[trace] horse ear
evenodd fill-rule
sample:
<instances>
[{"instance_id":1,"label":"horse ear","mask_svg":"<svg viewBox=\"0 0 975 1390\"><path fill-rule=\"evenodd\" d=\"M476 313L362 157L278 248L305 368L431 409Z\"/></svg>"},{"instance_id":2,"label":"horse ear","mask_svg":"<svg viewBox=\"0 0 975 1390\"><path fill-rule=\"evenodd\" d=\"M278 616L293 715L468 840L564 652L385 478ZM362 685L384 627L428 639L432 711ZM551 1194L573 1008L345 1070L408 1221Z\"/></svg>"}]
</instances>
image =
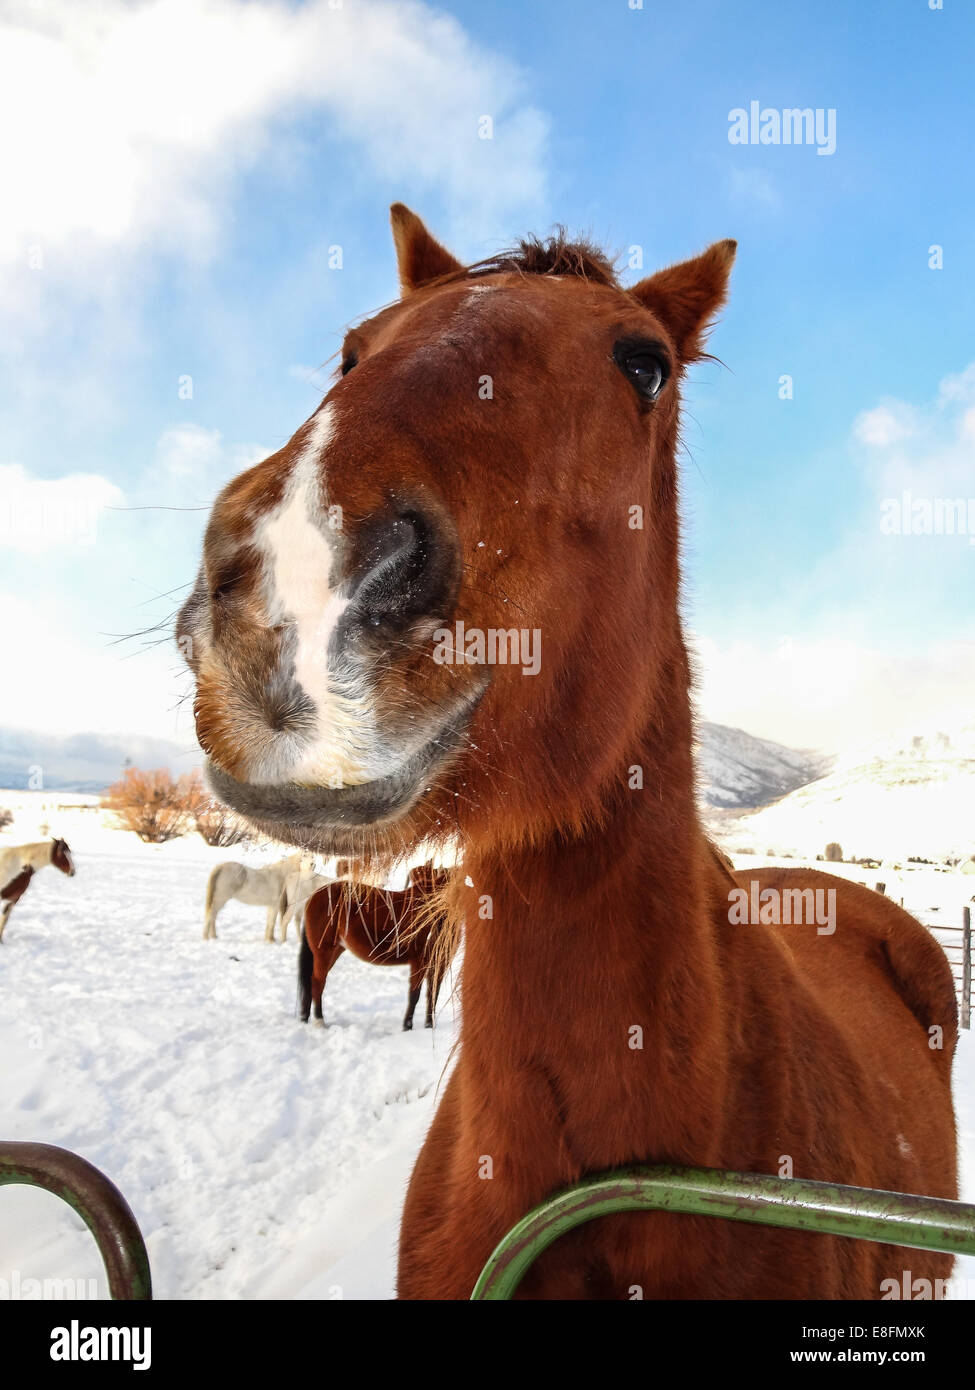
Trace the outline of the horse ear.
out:
<instances>
[{"instance_id":1,"label":"horse ear","mask_svg":"<svg viewBox=\"0 0 975 1390\"><path fill-rule=\"evenodd\" d=\"M726 299L730 272L737 249L737 241L729 239L717 242L696 258L668 267L639 282L629 292L661 319L673 338L683 361L694 361L702 355L703 346L714 317Z\"/></svg>"},{"instance_id":2,"label":"horse ear","mask_svg":"<svg viewBox=\"0 0 975 1390\"><path fill-rule=\"evenodd\" d=\"M403 296L442 275L463 269L462 263L455 258L429 233L418 216L401 203L394 203L389 209L401 288Z\"/></svg>"}]
</instances>

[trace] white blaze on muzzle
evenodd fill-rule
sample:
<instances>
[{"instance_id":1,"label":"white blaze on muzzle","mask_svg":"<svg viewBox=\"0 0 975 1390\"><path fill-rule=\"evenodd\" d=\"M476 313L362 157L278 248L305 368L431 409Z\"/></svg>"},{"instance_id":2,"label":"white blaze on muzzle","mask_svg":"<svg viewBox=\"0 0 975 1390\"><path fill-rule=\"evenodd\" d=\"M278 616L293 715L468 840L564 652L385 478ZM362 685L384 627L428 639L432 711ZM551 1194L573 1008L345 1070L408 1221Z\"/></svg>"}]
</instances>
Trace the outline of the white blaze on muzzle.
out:
<instances>
[{"instance_id":1,"label":"white blaze on muzzle","mask_svg":"<svg viewBox=\"0 0 975 1390\"><path fill-rule=\"evenodd\" d=\"M364 679L356 681L346 664L338 674L329 653L331 641L348 600L330 585L336 568L338 531L330 529L323 482L327 452L334 430L333 407L325 406L312 420L280 502L257 526L254 541L264 556L263 579L268 625L290 625L295 637L284 645L285 660L293 659L293 679L315 707L315 728L310 740L281 739L280 757L273 768L264 767L262 780L338 787L363 783L377 774L370 764L369 748L375 746L375 720L372 701Z\"/></svg>"}]
</instances>

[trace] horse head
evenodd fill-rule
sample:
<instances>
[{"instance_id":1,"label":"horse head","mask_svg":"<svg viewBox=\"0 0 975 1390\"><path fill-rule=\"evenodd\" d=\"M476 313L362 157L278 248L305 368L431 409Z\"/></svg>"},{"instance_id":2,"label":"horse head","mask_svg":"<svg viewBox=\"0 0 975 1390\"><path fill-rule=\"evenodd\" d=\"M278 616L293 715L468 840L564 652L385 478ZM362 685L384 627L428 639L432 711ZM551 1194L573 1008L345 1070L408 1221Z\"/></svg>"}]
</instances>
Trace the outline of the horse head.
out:
<instances>
[{"instance_id":1,"label":"horse head","mask_svg":"<svg viewBox=\"0 0 975 1390\"><path fill-rule=\"evenodd\" d=\"M76 871L70 849L66 841L56 837L53 841L50 863L68 876L74 876Z\"/></svg>"},{"instance_id":2,"label":"horse head","mask_svg":"<svg viewBox=\"0 0 975 1390\"><path fill-rule=\"evenodd\" d=\"M439 870L434 867L433 860L422 865L413 867L409 872L408 881L408 886L423 893L432 893L446 882L448 876L443 870Z\"/></svg>"},{"instance_id":3,"label":"horse head","mask_svg":"<svg viewBox=\"0 0 975 1390\"><path fill-rule=\"evenodd\" d=\"M414 214L395 204L392 219L403 295L346 336L339 377L313 415L281 450L231 481L212 507L197 584L180 614L177 633L196 680L195 720L214 792L266 834L326 853L387 860L454 837L488 836L494 843L590 825L617 788L648 710L688 678L678 608L677 446L680 384L688 364L701 359L707 326L724 299L735 243L719 242L699 256L623 288L598 249L557 236L466 268L437 242Z\"/></svg>"}]
</instances>

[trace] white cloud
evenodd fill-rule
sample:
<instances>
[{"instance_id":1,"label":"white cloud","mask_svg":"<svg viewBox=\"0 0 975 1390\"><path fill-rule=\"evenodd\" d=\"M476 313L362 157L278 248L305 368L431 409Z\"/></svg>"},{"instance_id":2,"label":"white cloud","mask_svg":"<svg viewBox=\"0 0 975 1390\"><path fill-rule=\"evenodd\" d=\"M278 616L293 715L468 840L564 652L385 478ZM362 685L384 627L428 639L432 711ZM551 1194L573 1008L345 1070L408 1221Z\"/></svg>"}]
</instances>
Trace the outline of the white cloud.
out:
<instances>
[{"instance_id":1,"label":"white cloud","mask_svg":"<svg viewBox=\"0 0 975 1390\"><path fill-rule=\"evenodd\" d=\"M837 750L856 746L908 724L951 723L970 713L975 682L975 628L969 596L975 591L975 551L971 529L926 533L902 513L905 492L916 504L974 498L975 363L941 381L933 400L919 404L890 399L857 415L850 438L868 486L866 500L850 511L848 526L837 544L783 576L783 586L753 613L754 628L738 640L703 632L695 640L700 672L699 703L703 717L792 745ZM801 629L777 639L757 626L791 613L816 613ZM893 503L902 522L895 531L886 524Z\"/></svg>"},{"instance_id":2,"label":"white cloud","mask_svg":"<svg viewBox=\"0 0 975 1390\"><path fill-rule=\"evenodd\" d=\"M0 546L32 554L94 544L100 517L107 506L119 506L124 499L120 489L103 476L95 474L75 474L51 480L36 478L20 464L0 465Z\"/></svg>"},{"instance_id":3,"label":"white cloud","mask_svg":"<svg viewBox=\"0 0 975 1390\"><path fill-rule=\"evenodd\" d=\"M99 733L140 733L179 738L188 745L192 743L192 714L189 704L177 710L178 699L189 690L190 679L171 644L133 654L131 644L114 645L93 617L86 629L81 612L73 607L71 596L40 598L0 592L0 606L7 629L18 634L17 662L4 672L3 717L4 727L42 730L48 733L69 734L84 730Z\"/></svg>"},{"instance_id":4,"label":"white cloud","mask_svg":"<svg viewBox=\"0 0 975 1390\"><path fill-rule=\"evenodd\" d=\"M924 728L942 721L947 727L971 716L971 692L975 687L975 643L959 639L935 641L920 648L914 644L895 646L865 643L833 632L797 640L787 636L772 644L748 641L729 643L702 636L692 640L699 672L698 703L702 717L795 747L819 748L830 753L856 748L912 723Z\"/></svg>"},{"instance_id":5,"label":"white cloud","mask_svg":"<svg viewBox=\"0 0 975 1390\"><path fill-rule=\"evenodd\" d=\"M3 718L5 725L63 733L84 729L99 732L143 732L192 741L192 706L175 707L193 685L171 638L174 613L191 585L199 559L200 534L215 492L230 478L269 452L261 446L226 441L218 430L186 423L163 430L151 455L126 494L98 474L79 474L52 480L38 479L18 464L0 465L0 559L6 561L5 593L0 594L0 607L7 629L18 634L17 660L6 664L3 675ZM170 514L169 507L191 510L192 515Z\"/></svg>"},{"instance_id":6,"label":"white cloud","mask_svg":"<svg viewBox=\"0 0 975 1390\"><path fill-rule=\"evenodd\" d=\"M958 429L958 438L967 448L975 444L975 363L971 363L963 372L946 377L939 385L938 406L943 412L950 414L953 407L960 410ZM974 488L975 486L975 466L971 470Z\"/></svg>"},{"instance_id":7,"label":"white cloud","mask_svg":"<svg viewBox=\"0 0 975 1390\"><path fill-rule=\"evenodd\" d=\"M931 497L945 497L962 490L966 496L975 495L975 469L972 457L972 445L975 440L975 362L961 372L942 379L935 400L922 406L892 399L858 416L853 427L854 440L870 448L867 466L872 479L887 496L909 487Z\"/></svg>"},{"instance_id":8,"label":"white cloud","mask_svg":"<svg viewBox=\"0 0 975 1390\"><path fill-rule=\"evenodd\" d=\"M941 407L956 402L967 404L975 403L975 363L971 363L962 372L950 375L942 380L939 386L938 403Z\"/></svg>"},{"instance_id":9,"label":"white cloud","mask_svg":"<svg viewBox=\"0 0 975 1390\"><path fill-rule=\"evenodd\" d=\"M155 466L151 469L149 484L155 497L165 496L168 483L179 485L192 482L196 496L214 492L233 476L268 455L270 451L259 445L225 444L220 430L189 423L168 427L157 441Z\"/></svg>"},{"instance_id":10,"label":"white cloud","mask_svg":"<svg viewBox=\"0 0 975 1390\"><path fill-rule=\"evenodd\" d=\"M358 151L377 174L440 190L463 212L537 205L543 188L547 119L526 101L523 76L510 62L471 41L456 20L423 4L378 0L334 8L327 0L311 0L299 8L272 0L157 0L132 5L128 0L13 1L0 18L0 173L5 213L0 252L23 275L31 255L42 255L45 266L79 267L93 250L156 244L189 256L210 255L218 244L223 207L236 174L267 153L287 150L285 123L307 115L327 118L330 130ZM494 140L478 139L478 120L486 114L494 120Z\"/></svg>"},{"instance_id":11,"label":"white cloud","mask_svg":"<svg viewBox=\"0 0 975 1390\"><path fill-rule=\"evenodd\" d=\"M853 431L855 437L859 442L871 447L885 447L908 437L914 432L910 408L899 404L880 406L861 412L854 422Z\"/></svg>"}]
</instances>

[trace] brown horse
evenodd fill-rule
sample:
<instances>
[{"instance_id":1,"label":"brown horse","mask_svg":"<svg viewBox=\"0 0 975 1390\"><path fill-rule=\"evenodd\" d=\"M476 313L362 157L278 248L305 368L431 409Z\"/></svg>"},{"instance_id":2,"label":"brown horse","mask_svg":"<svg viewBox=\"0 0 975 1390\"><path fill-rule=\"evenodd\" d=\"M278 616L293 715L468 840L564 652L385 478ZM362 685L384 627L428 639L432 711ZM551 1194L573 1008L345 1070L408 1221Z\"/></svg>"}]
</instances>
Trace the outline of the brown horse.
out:
<instances>
[{"instance_id":1,"label":"brown horse","mask_svg":"<svg viewBox=\"0 0 975 1390\"><path fill-rule=\"evenodd\" d=\"M453 950L443 939L446 919L431 900L434 893L445 887L449 877L428 865L411 870L406 891L390 892L358 884L334 882L314 893L306 905L299 958L299 1010L301 1021L307 1022L313 1005L316 1023L323 1023L322 996L327 976L343 951L347 949L367 963L385 966L408 965L410 972L408 1002L402 1030L412 1030L414 1013L425 979L427 988L425 1026L432 1029L441 986ZM337 868L339 879L348 877L349 868L340 863Z\"/></svg>"},{"instance_id":2,"label":"brown horse","mask_svg":"<svg viewBox=\"0 0 975 1390\"><path fill-rule=\"evenodd\" d=\"M721 1167L955 1197L957 1144L949 1083L957 1012L947 960L930 934L885 897L815 871L761 870L733 875L708 846L695 807L689 665L679 613L678 439L681 383L724 299L735 247L729 240L624 289L599 251L557 237L465 269L399 204L392 213L403 297L347 335L340 379L288 445L226 486L209 519L199 580L179 619L196 678L196 725L217 793L270 835L321 851L381 860L439 838L460 840L465 865L448 889L454 921L466 921L460 1052L412 1177L401 1230L399 1296L465 1300L496 1241L536 1202L587 1173L645 1161ZM878 1298L886 1276L948 1277L950 1256L660 1212L590 1222L543 1253L518 1291L523 1298L658 1298ZM832 893L834 931L808 920L779 926L768 904ZM756 920L740 921L741 893L763 903Z\"/></svg>"}]
</instances>

